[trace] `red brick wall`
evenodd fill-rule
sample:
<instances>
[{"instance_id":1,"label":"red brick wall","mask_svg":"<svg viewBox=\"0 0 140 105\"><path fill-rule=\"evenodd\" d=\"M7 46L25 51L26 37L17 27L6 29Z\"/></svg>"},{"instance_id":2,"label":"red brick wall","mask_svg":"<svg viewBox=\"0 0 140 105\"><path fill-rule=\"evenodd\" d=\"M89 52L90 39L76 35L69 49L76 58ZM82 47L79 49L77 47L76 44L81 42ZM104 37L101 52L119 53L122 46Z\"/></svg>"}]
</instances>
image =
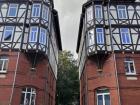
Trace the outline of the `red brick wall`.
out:
<instances>
[{"instance_id":1,"label":"red brick wall","mask_svg":"<svg viewBox=\"0 0 140 105\"><path fill-rule=\"evenodd\" d=\"M80 95L81 93L80 100L81 98L80 103L80 105L85 105L83 104L82 103L82 98L85 93L87 100L87 105L97 105L96 102L96 89L99 88L106 87L110 90L111 100L111 105L119 105L119 98L117 88L117 81L115 73L116 73L115 70L115 64L113 56L113 53L112 55L108 57L108 58L105 62L105 63L103 67L103 70L100 74L97 70L97 66L94 60L92 59L88 59L85 65L85 70L84 70L82 75L80 81L81 79L80 83L81 89ZM85 81L87 81L85 85L83 81L84 76L83 75L86 75ZM84 84L87 89L87 91L83 91L84 89Z\"/></svg>"},{"instance_id":2,"label":"red brick wall","mask_svg":"<svg viewBox=\"0 0 140 105\"><path fill-rule=\"evenodd\" d=\"M140 98L140 55L138 54L116 54L116 61L118 73L119 83L120 91L121 101L122 105L140 105L139 96ZM125 73L124 61L125 57L129 57L128 56L132 58L133 59L135 63L135 67L137 75L133 76L127 76ZM129 80L126 78L131 78L129 77L133 78L137 78L137 80Z\"/></svg>"},{"instance_id":3,"label":"red brick wall","mask_svg":"<svg viewBox=\"0 0 140 105\"><path fill-rule=\"evenodd\" d=\"M37 92L36 103L36 105L47 105L48 101L50 104L51 105L55 105L55 90L56 80L52 71L49 65L47 58L46 59L42 59L37 63L36 67L36 71L31 71L31 62L26 58L28 58L24 53L20 53L19 62L17 71L16 80L13 97L12 100L12 105L19 105L20 103L21 92L23 87L30 86L35 88ZM11 89L13 82L14 75L15 71L17 58L18 54L17 52L11 52L6 54L10 55L9 56L9 65L7 74L5 79L0 78L0 103L8 102L11 94ZM49 97L51 97L50 100L52 102L50 102L49 101ZM1 52L0 55L2 54ZM4 53L6 53L5 51Z\"/></svg>"},{"instance_id":4,"label":"red brick wall","mask_svg":"<svg viewBox=\"0 0 140 105\"><path fill-rule=\"evenodd\" d=\"M0 74L0 77L3 76L5 76L5 78L0 78L0 99L0 104L4 105L8 105L10 99L11 93L12 92L11 89L13 82L14 75L15 71L14 73L15 70L17 58L17 53L7 52L0 52L0 55L8 55L9 59L8 68L8 72L5 74Z\"/></svg>"},{"instance_id":5,"label":"red brick wall","mask_svg":"<svg viewBox=\"0 0 140 105\"><path fill-rule=\"evenodd\" d=\"M103 69L102 73L97 72L97 66L93 59L87 59L87 61L85 64L85 68L81 76L80 81L80 105L84 105L84 101L83 99L84 95L86 100L86 98L88 99L87 103L89 103L86 105L97 105L96 102L96 89L102 87L108 87L108 88L110 91L111 101L111 105L120 105L119 102L119 98L120 100L121 105L140 105L139 96L140 98L140 55L138 54L125 54L119 53L121 54L116 53L118 54L112 54L106 61L103 67ZM134 59L136 71L137 74L133 76L129 76L125 74L125 68L124 61L125 57L129 57L128 56ZM130 80L130 78L133 79L138 79L136 80ZM116 75L116 69L117 71L117 78ZM117 85L117 81L118 79L118 83ZM115 65L116 62L116 67ZM119 92L118 90L119 87Z\"/></svg>"}]
</instances>

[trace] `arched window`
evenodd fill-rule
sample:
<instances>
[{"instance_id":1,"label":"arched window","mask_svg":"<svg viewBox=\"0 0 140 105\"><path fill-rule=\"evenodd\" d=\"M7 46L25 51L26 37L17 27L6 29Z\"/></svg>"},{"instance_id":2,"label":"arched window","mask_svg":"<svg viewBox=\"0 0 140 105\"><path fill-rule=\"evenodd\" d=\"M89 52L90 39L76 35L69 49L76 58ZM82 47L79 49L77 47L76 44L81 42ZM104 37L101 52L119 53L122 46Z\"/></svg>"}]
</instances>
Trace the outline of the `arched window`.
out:
<instances>
[{"instance_id":1,"label":"arched window","mask_svg":"<svg viewBox=\"0 0 140 105\"><path fill-rule=\"evenodd\" d=\"M20 105L35 105L36 95L36 89L28 87L22 89L21 101Z\"/></svg>"},{"instance_id":2,"label":"arched window","mask_svg":"<svg viewBox=\"0 0 140 105\"><path fill-rule=\"evenodd\" d=\"M97 105L111 105L110 102L110 96L109 89L99 89L96 91L97 99Z\"/></svg>"},{"instance_id":3,"label":"arched window","mask_svg":"<svg viewBox=\"0 0 140 105\"><path fill-rule=\"evenodd\" d=\"M7 72L8 64L8 57L6 56L0 56L0 73L6 73Z\"/></svg>"}]
</instances>

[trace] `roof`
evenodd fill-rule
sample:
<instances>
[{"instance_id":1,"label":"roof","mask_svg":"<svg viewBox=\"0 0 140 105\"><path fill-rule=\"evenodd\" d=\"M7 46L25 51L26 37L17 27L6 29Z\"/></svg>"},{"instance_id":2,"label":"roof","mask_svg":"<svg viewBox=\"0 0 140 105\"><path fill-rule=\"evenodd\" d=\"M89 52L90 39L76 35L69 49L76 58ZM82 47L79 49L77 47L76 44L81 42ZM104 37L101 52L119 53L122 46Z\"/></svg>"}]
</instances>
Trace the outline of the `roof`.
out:
<instances>
[{"instance_id":1,"label":"roof","mask_svg":"<svg viewBox=\"0 0 140 105\"><path fill-rule=\"evenodd\" d=\"M59 50L63 50L62 49L61 37L60 33L59 20L58 13L54 8L52 12L53 14L54 22L55 26L54 24L55 28L55 30L57 34L56 35L57 40L58 44Z\"/></svg>"}]
</instances>

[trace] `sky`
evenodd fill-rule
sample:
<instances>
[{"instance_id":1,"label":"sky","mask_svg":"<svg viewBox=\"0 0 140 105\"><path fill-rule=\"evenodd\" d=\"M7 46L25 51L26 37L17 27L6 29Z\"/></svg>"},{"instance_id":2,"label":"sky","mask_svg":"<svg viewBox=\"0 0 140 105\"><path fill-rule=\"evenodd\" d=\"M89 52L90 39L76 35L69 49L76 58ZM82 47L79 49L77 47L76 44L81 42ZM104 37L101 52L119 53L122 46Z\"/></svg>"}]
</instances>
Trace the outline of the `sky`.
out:
<instances>
[{"instance_id":1,"label":"sky","mask_svg":"<svg viewBox=\"0 0 140 105\"><path fill-rule=\"evenodd\" d=\"M67 50L72 52L75 56L76 57L77 57L76 50L77 42L78 32L79 30L80 16L82 9L82 5L88 0L54 0L54 8L58 11L59 17L60 29L61 33L61 37L63 50Z\"/></svg>"}]
</instances>

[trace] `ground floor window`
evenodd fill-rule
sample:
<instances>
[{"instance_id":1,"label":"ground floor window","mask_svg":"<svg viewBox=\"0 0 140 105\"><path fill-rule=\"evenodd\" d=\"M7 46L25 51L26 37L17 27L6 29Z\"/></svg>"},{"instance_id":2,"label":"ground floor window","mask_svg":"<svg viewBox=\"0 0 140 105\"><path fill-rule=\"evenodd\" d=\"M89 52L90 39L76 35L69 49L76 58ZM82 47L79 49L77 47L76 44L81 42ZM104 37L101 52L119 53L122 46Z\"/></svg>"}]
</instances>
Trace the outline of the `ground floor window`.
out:
<instances>
[{"instance_id":1,"label":"ground floor window","mask_svg":"<svg viewBox=\"0 0 140 105\"><path fill-rule=\"evenodd\" d=\"M108 89L101 89L97 90L97 94L96 92L97 96L97 105L111 105L110 102L110 94Z\"/></svg>"},{"instance_id":2,"label":"ground floor window","mask_svg":"<svg viewBox=\"0 0 140 105\"><path fill-rule=\"evenodd\" d=\"M23 88L22 91L21 100L21 104L19 105L35 105L36 94L36 90L33 88L25 87L27 88Z\"/></svg>"}]
</instances>

